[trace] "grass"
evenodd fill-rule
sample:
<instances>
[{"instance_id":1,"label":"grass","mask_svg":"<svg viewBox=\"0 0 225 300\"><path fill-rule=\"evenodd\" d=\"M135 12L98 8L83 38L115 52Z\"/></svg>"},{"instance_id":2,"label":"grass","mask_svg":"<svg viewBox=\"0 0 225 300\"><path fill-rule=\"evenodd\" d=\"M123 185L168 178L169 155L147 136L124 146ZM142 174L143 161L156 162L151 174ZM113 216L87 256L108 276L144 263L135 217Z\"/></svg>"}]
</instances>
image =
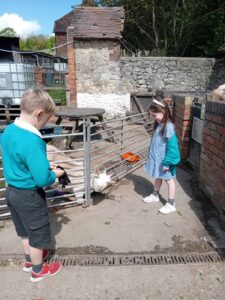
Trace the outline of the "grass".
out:
<instances>
[{"instance_id":1,"label":"grass","mask_svg":"<svg viewBox=\"0 0 225 300\"><path fill-rule=\"evenodd\" d=\"M56 103L60 103L61 105L65 105L66 103L66 93L65 89L47 89L48 94L51 96Z\"/></svg>"}]
</instances>

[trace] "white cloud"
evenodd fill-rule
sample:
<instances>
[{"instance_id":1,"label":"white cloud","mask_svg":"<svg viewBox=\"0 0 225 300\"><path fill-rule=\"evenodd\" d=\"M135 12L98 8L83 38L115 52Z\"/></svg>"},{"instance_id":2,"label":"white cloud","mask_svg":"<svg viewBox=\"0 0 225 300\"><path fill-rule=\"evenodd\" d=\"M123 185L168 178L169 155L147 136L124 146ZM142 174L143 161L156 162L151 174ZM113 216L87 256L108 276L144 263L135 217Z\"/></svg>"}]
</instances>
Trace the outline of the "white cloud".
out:
<instances>
[{"instance_id":1,"label":"white cloud","mask_svg":"<svg viewBox=\"0 0 225 300\"><path fill-rule=\"evenodd\" d=\"M4 14L0 16L0 30L5 29L3 28L9 27L13 28L17 33L18 35L22 37L26 37L32 34L36 34L41 28L40 24L36 21L28 21L23 19L23 18L16 14L12 14L4 13Z\"/></svg>"}]
</instances>

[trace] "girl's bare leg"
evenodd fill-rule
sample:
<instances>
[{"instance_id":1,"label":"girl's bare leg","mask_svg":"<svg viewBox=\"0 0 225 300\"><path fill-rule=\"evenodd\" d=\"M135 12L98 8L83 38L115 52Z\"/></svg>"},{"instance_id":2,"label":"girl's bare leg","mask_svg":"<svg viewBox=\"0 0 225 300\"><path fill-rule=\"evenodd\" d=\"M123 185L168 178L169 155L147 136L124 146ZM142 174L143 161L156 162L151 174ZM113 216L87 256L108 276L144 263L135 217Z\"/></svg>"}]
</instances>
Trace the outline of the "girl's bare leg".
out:
<instances>
[{"instance_id":1,"label":"girl's bare leg","mask_svg":"<svg viewBox=\"0 0 225 300\"><path fill-rule=\"evenodd\" d=\"M155 181L154 187L154 191L159 193L162 183L162 179L157 178Z\"/></svg>"},{"instance_id":2,"label":"girl's bare leg","mask_svg":"<svg viewBox=\"0 0 225 300\"><path fill-rule=\"evenodd\" d=\"M168 188L168 200L166 204L161 208L159 210L160 213L164 214L168 214L176 211L175 202L174 204L175 192L175 183L174 179L169 179L171 180L166 180L166 181Z\"/></svg>"},{"instance_id":3,"label":"girl's bare leg","mask_svg":"<svg viewBox=\"0 0 225 300\"><path fill-rule=\"evenodd\" d=\"M174 203L175 195L175 191L176 189L175 184L175 180L173 179L169 179L171 180L167 180L166 182L168 186L168 202L170 202L170 200L173 200ZM175 204L173 203L172 203L170 204Z\"/></svg>"}]
</instances>

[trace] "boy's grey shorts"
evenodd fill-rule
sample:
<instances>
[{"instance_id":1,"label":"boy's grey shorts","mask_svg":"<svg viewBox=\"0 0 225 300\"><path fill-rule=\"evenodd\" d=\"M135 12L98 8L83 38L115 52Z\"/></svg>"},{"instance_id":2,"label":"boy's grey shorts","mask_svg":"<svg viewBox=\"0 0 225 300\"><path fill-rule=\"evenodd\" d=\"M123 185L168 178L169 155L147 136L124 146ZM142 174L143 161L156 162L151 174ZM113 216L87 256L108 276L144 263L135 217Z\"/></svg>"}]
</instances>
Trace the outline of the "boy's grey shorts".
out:
<instances>
[{"instance_id":1,"label":"boy's grey shorts","mask_svg":"<svg viewBox=\"0 0 225 300\"><path fill-rule=\"evenodd\" d=\"M41 249L48 248L51 240L51 236L50 221L49 214L46 202L46 198L45 193L43 189L32 190L28 190L20 189L10 186L8 186L6 190L6 201L10 211L18 236L29 239L29 243L32 247Z\"/></svg>"}]
</instances>

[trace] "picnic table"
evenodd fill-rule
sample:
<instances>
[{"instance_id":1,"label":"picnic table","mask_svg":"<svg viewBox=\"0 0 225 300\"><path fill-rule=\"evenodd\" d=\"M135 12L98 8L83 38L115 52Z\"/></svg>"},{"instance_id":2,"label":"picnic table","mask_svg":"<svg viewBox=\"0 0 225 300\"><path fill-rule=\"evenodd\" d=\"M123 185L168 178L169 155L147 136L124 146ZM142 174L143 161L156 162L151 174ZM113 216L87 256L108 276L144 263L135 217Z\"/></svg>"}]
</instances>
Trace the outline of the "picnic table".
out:
<instances>
[{"instance_id":1,"label":"picnic table","mask_svg":"<svg viewBox=\"0 0 225 300\"><path fill-rule=\"evenodd\" d=\"M100 108L74 108L70 107L70 108L63 109L57 112L56 115L58 118L56 122L57 126L58 125L62 122L63 119L67 119L71 121L74 121L73 130L72 128L72 133L76 132L79 128L79 121L83 120L85 118L90 117L91 122L95 124L95 123L99 121L99 122L103 121L103 115L105 112L105 110Z\"/></svg>"},{"instance_id":2,"label":"picnic table","mask_svg":"<svg viewBox=\"0 0 225 300\"><path fill-rule=\"evenodd\" d=\"M79 125L79 122L84 120L86 118L90 118L91 123L95 124L95 123L104 121L103 120L103 115L105 112L105 110L101 108L78 108L71 107L60 110L56 113L56 117L58 117L58 118L56 122L57 125L61 124L61 123L63 119L67 119L74 122L72 128L72 132L70 133L74 133L77 132L81 130L81 125ZM72 142L72 138L69 138L69 140L67 146L71 147ZM104 125L100 126L103 127L103 126Z\"/></svg>"}]
</instances>

